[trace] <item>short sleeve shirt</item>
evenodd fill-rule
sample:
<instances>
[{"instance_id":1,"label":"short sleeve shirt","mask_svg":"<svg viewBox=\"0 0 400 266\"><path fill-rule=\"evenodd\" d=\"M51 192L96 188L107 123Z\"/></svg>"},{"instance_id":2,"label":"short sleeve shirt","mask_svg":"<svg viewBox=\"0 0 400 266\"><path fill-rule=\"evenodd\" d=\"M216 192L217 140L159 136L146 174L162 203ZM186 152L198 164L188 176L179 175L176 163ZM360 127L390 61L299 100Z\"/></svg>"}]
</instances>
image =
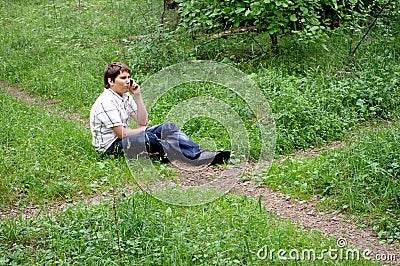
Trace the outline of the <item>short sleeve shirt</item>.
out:
<instances>
[{"instance_id":1,"label":"short sleeve shirt","mask_svg":"<svg viewBox=\"0 0 400 266\"><path fill-rule=\"evenodd\" d=\"M128 127L128 118L137 113L137 106L132 97L129 93L125 93L121 96L113 91L112 89L104 89L103 93L99 96L93 105L90 114L90 125L92 136L92 143L98 152L105 152L118 137L112 128L116 126Z\"/></svg>"}]
</instances>

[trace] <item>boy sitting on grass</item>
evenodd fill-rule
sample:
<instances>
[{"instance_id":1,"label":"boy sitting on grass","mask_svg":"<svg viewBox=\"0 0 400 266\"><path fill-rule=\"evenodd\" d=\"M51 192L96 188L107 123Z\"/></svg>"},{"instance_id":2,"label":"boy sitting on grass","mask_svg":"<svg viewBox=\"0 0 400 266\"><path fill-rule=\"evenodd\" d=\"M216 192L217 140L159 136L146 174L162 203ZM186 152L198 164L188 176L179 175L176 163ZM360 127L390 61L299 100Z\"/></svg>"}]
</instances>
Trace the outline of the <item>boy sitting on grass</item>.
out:
<instances>
[{"instance_id":1,"label":"boy sitting on grass","mask_svg":"<svg viewBox=\"0 0 400 266\"><path fill-rule=\"evenodd\" d=\"M145 152L156 156L162 161L181 161L193 165L216 164L222 164L230 158L230 151L224 151L213 152L202 149L185 134L173 123L167 122L150 127L148 127L148 114L141 95L140 86L133 81L130 77L130 68L126 65L120 62L115 62L108 65L104 71L104 91L97 99L93 105L90 112L90 125L92 136L92 143L98 152L104 154L119 156L130 150L136 155ZM132 129L128 125L128 121L131 117L136 121L137 127Z\"/></svg>"}]
</instances>

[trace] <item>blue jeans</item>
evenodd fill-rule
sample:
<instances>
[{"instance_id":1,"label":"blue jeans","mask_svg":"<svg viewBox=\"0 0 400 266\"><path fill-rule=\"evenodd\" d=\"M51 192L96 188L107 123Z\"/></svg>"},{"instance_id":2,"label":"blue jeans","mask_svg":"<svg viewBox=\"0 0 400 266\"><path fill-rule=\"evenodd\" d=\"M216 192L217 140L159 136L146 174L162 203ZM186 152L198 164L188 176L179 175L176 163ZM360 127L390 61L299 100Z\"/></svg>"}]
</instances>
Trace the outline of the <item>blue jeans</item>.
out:
<instances>
[{"instance_id":1,"label":"blue jeans","mask_svg":"<svg viewBox=\"0 0 400 266\"><path fill-rule=\"evenodd\" d=\"M188 159L193 160L199 157L202 151L197 143L195 143L174 124L169 122L167 122L147 128L144 132L124 138L123 140L119 139L115 141L107 151L107 153L121 155L125 149L127 158L132 158L137 155L143 153L155 154L161 158L163 158L166 154L169 160L179 160L184 161Z\"/></svg>"}]
</instances>

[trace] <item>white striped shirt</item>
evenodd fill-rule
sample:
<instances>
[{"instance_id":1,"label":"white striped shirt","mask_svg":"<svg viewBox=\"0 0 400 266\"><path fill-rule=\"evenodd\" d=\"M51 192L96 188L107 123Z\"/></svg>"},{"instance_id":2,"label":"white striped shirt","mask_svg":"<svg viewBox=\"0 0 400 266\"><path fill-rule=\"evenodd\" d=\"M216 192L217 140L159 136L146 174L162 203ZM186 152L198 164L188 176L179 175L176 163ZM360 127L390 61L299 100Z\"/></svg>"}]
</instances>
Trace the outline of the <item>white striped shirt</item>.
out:
<instances>
[{"instance_id":1,"label":"white striped shirt","mask_svg":"<svg viewBox=\"0 0 400 266\"><path fill-rule=\"evenodd\" d=\"M127 127L129 117L137 113L137 106L132 97L129 93L125 93L121 96L116 93L111 89L107 89L105 88L103 93L99 96L93 105L90 114L90 125L92 136L92 143L98 152L105 152L118 137L117 136L112 128L116 126L120 126Z\"/></svg>"}]
</instances>

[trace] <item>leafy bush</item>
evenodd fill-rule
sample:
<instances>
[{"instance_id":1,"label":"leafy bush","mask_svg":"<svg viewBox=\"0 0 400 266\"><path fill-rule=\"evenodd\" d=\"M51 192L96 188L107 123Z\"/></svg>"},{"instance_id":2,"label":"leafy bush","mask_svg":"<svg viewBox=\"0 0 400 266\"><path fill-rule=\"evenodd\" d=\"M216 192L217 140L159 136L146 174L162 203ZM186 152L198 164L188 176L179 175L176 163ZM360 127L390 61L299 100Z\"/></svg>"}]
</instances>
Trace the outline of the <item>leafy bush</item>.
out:
<instances>
[{"instance_id":1,"label":"leafy bush","mask_svg":"<svg viewBox=\"0 0 400 266\"><path fill-rule=\"evenodd\" d=\"M218 30L250 26L255 26L266 31L271 35L291 32L296 33L302 36L316 36L326 28L322 22L325 18L322 18L323 9L321 1L313 0L308 0L293 2L288 0L274 1L241 1L237 0L231 1L215 1L211 0L193 1L180 0L179 9L181 17L181 27L190 29L195 32L202 31L213 32Z\"/></svg>"},{"instance_id":2,"label":"leafy bush","mask_svg":"<svg viewBox=\"0 0 400 266\"><path fill-rule=\"evenodd\" d=\"M260 30L266 31L270 34L273 48L277 46L277 36L289 33L297 35L298 40L309 41L324 36L331 30L340 25L348 29L358 29L365 23L369 24L372 20L374 15L381 15L381 10L388 9L385 16L390 18L392 22L396 20L396 13L398 16L398 4L385 1L354 1L346 2L327 0L303 0L299 1L285 0L274 1L266 0L260 0L246 1L238 0L226 1L204 0L197 1L185 0L176 0L179 4L179 13L181 17L180 23L181 29L189 29L190 32L211 32L220 31L226 29L235 29L239 27L255 27Z\"/></svg>"}]
</instances>

